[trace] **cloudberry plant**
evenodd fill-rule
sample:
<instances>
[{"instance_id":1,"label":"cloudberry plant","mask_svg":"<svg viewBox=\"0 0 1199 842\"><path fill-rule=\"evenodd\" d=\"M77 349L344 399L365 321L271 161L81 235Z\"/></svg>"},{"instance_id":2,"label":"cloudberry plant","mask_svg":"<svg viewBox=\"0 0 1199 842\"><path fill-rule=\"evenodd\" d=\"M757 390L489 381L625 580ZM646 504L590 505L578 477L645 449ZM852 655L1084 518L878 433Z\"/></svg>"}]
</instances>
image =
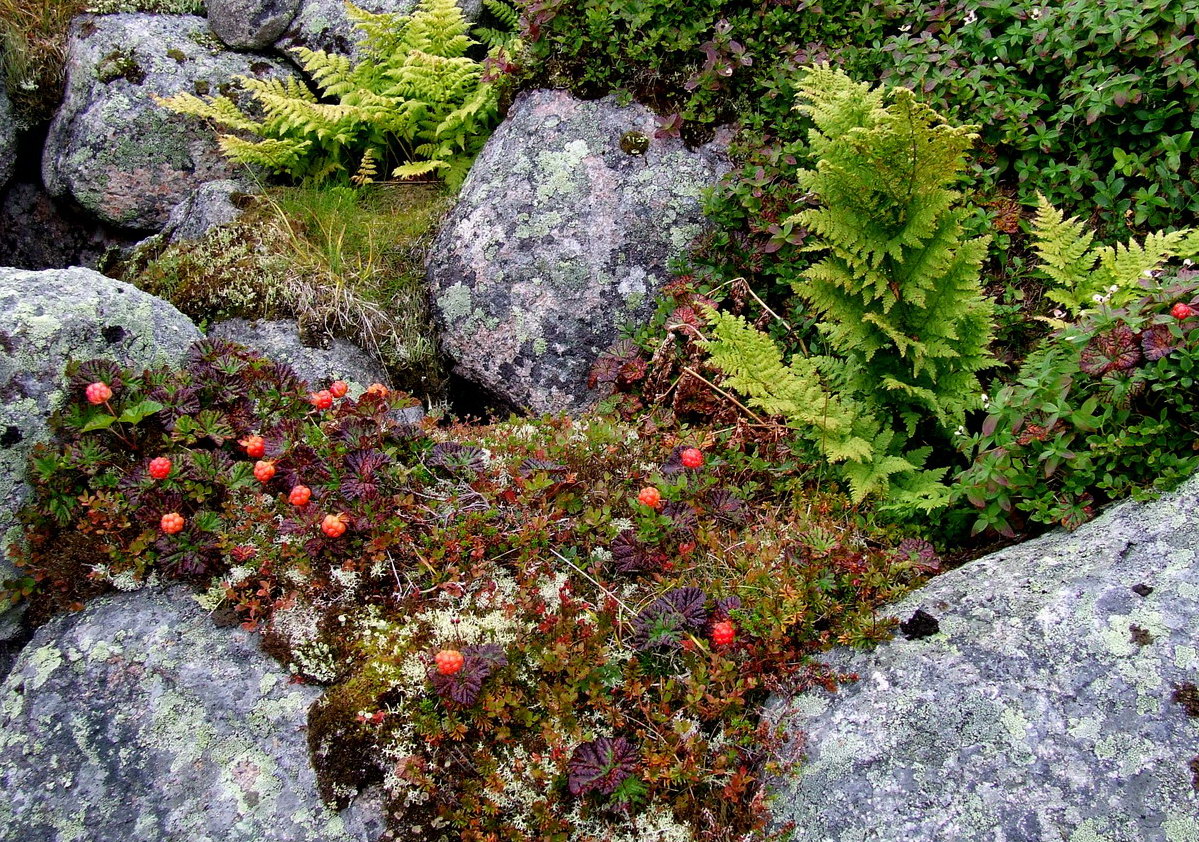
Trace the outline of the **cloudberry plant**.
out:
<instances>
[{"instance_id":1,"label":"cloudberry plant","mask_svg":"<svg viewBox=\"0 0 1199 842\"><path fill-rule=\"evenodd\" d=\"M919 580L919 569L885 532L864 532L840 497L818 493L795 506L795 478L759 456L767 442L741 439L734 428L702 438L712 454L703 472L685 469L678 432L644 433L608 417L514 419L488 426L410 426L400 416L409 398L377 388L313 415L307 386L290 369L230 343L207 340L190 350L182 367L133 373L85 363L69 372L72 399L52 421L57 440L34 449L29 505L20 513L26 539L9 549L23 577L7 585L8 599L27 594L34 623L101 591L108 584L163 576L193 583L205 607L222 608L266 636L272 651L296 677L324 687L308 718L321 793L336 805L393 761L394 746L407 739L413 775L383 783L395 830L418 842L475 834L528 842L592 832L614 839L646 809L678 839L700 839L717 803L721 826L740 836L767 825L758 796L768 754L759 743L760 710L772 688L837 681L807 657L825 643L867 643L889 634L877 608ZM97 427L96 418L116 416L87 402L83 387L98 380L121 384L112 414L145 404L139 419ZM170 453L177 482L157 482L146 472L146 454ZM264 494L254 460L272 463L284 494ZM428 810L442 818L437 830L410 832L414 818ZM529 803L505 788L518 780L544 795ZM631 502L644 487L656 490L655 508ZM717 643L723 624L735 625L736 647ZM297 635L294 611L313 620ZM320 505L295 505L318 488Z\"/></svg>"}]
</instances>

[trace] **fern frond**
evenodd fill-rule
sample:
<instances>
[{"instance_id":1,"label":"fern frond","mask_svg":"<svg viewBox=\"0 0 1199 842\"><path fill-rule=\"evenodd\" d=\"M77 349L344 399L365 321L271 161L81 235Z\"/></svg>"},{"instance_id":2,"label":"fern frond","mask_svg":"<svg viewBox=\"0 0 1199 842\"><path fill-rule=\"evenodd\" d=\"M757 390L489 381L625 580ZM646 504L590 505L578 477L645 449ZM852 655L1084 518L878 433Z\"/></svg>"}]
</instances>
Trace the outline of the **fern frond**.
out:
<instances>
[{"instance_id":1,"label":"fern frond","mask_svg":"<svg viewBox=\"0 0 1199 842\"><path fill-rule=\"evenodd\" d=\"M359 187L374 183L376 177L378 173L377 168L377 154L375 148L368 148L363 155L358 170L351 178L351 182Z\"/></svg>"},{"instance_id":2,"label":"fern frond","mask_svg":"<svg viewBox=\"0 0 1199 842\"><path fill-rule=\"evenodd\" d=\"M313 50L303 47L296 47L292 51L300 60L302 67L326 96L341 97L359 88L361 83L348 56L328 53L322 50Z\"/></svg>"},{"instance_id":3,"label":"fern frond","mask_svg":"<svg viewBox=\"0 0 1199 842\"><path fill-rule=\"evenodd\" d=\"M259 166L296 175L302 174L303 167L302 163L311 144L308 140L268 138L254 141L231 135L218 136L218 144L223 154L234 160L248 165Z\"/></svg>"},{"instance_id":4,"label":"fern frond","mask_svg":"<svg viewBox=\"0 0 1199 842\"><path fill-rule=\"evenodd\" d=\"M1033 222L1034 248L1039 258L1041 271L1060 286L1070 289L1084 282L1095 263L1095 257L1088 252L1094 237L1077 218L1065 219L1063 214L1051 205L1042 195L1038 194L1038 208Z\"/></svg>"},{"instance_id":5,"label":"fern frond","mask_svg":"<svg viewBox=\"0 0 1199 842\"><path fill-rule=\"evenodd\" d=\"M232 100L224 96L219 96L207 101L191 94L183 93L166 98L154 96L157 103L179 114L208 120L229 129L257 134L262 132L262 123L254 120L245 115Z\"/></svg>"},{"instance_id":6,"label":"fern frond","mask_svg":"<svg viewBox=\"0 0 1199 842\"><path fill-rule=\"evenodd\" d=\"M439 173L450 183L459 185L492 125L499 119L495 87L482 83L484 65L465 54L476 42L469 37L467 23L455 0L422 0L410 16L370 12L347 2L347 15L361 33L359 60L300 47L293 51L321 93L333 102L323 101L300 79L247 79L241 80L262 119L255 119L225 96L208 101L185 95L162 101L165 106L271 142L260 144L226 135L221 147L231 157L311 180L344 171L352 182L362 184L374 178L388 151L410 157L395 169L396 177L411 178ZM493 8L498 20L510 23L519 20L514 8Z\"/></svg>"},{"instance_id":7,"label":"fern frond","mask_svg":"<svg viewBox=\"0 0 1199 842\"><path fill-rule=\"evenodd\" d=\"M439 170L449 165L445 160L427 160L407 163L396 168L392 174L394 178L407 179L418 178L434 174Z\"/></svg>"},{"instance_id":8,"label":"fern frond","mask_svg":"<svg viewBox=\"0 0 1199 842\"><path fill-rule=\"evenodd\" d=\"M811 438L841 440L849 437L855 419L852 411L823 387L815 365L810 360L795 358L790 365L784 364L780 350L767 335L753 328L742 317L708 310L712 339L705 343L711 362L726 375L725 383L748 398L753 405L772 415L781 415L797 428L808 431Z\"/></svg>"},{"instance_id":9,"label":"fern frond","mask_svg":"<svg viewBox=\"0 0 1199 842\"><path fill-rule=\"evenodd\" d=\"M1147 235L1143 243L1131 240L1126 243L1092 248L1094 236L1077 218L1066 219L1043 198L1039 197L1038 211L1034 220L1035 249L1040 259L1039 270L1057 286L1046 291L1046 296L1076 314L1101 302L1120 307L1142 291L1145 280L1172 258L1191 257L1199 252L1199 231L1187 229L1169 232L1154 232Z\"/></svg>"}]
</instances>

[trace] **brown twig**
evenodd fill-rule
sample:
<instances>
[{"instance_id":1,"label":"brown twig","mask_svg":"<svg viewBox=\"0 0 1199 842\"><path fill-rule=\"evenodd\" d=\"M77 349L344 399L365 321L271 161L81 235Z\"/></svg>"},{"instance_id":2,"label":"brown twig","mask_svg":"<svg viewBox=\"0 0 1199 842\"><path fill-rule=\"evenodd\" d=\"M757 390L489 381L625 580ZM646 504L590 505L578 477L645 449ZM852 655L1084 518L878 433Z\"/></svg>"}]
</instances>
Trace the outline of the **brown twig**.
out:
<instances>
[{"instance_id":1,"label":"brown twig","mask_svg":"<svg viewBox=\"0 0 1199 842\"><path fill-rule=\"evenodd\" d=\"M699 380L706 385L727 399L760 424L764 426L778 426L776 425L770 425L754 412L750 410L730 394L702 376L689 367L684 366L683 371Z\"/></svg>"}]
</instances>

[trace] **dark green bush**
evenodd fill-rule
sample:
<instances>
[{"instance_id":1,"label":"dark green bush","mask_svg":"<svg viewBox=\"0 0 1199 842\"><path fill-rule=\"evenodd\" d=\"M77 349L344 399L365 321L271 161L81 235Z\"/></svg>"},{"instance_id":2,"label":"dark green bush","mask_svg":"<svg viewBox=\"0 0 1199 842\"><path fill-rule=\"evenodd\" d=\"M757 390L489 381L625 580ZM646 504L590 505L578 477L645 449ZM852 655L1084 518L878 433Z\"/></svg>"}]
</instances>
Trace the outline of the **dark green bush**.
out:
<instances>
[{"instance_id":1,"label":"dark green bush","mask_svg":"<svg viewBox=\"0 0 1199 842\"><path fill-rule=\"evenodd\" d=\"M685 3L656 0L635 3L610 0L539 0L524 7L529 55L535 66L534 83L555 83L588 97L617 91L653 106L663 117L662 132L671 133L730 121L753 110L765 113L762 122L787 121L793 94L787 82L791 69L805 62L825 44L840 44L876 30L864 0L828 0L818 5L789 0L764 4L742 0L702 0Z\"/></svg>"},{"instance_id":2,"label":"dark green bush","mask_svg":"<svg viewBox=\"0 0 1199 842\"><path fill-rule=\"evenodd\" d=\"M1193 130L1199 127L1199 70L1194 51L1195 8L1188 0L1117 0L1101 3L1085 0L1044 3L1037 0L968 0L949 4L929 2L889 9L902 30L875 42L884 80L916 88L933 106L980 126L986 153L979 162L987 193L1000 181L1016 185L1021 202L1034 205L1037 190L1070 215L1091 215L1105 238L1130 226L1159 228L1192 222L1199 211L1199 183L1192 144Z\"/></svg>"},{"instance_id":3,"label":"dark green bush","mask_svg":"<svg viewBox=\"0 0 1199 842\"><path fill-rule=\"evenodd\" d=\"M1072 528L1091 518L1099 505L1145 490L1164 490L1178 484L1199 466L1199 316L1179 317L1188 311L1171 305L1199 303L1197 273L1185 272L1182 280L1163 285L1126 308L1088 310L1080 320L1051 336L1023 365L1014 381L995 389L980 433L963 439L973 464L957 478L956 494L978 510L975 533L990 528L1012 537L1029 523L1061 524Z\"/></svg>"}]
</instances>

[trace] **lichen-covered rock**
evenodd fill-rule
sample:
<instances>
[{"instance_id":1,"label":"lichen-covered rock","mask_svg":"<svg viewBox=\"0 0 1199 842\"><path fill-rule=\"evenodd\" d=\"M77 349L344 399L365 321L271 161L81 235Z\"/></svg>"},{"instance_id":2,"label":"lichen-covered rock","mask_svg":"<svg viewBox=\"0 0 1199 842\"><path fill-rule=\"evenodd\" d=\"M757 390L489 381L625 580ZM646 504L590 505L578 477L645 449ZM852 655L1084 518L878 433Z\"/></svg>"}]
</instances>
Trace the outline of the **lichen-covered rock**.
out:
<instances>
[{"instance_id":1,"label":"lichen-covered rock","mask_svg":"<svg viewBox=\"0 0 1199 842\"><path fill-rule=\"evenodd\" d=\"M172 210L166 224L161 232L167 243L173 243L197 240L212 228L233 223L240 218L244 210L239 201L257 191L236 180L228 179L202 184Z\"/></svg>"},{"instance_id":2,"label":"lichen-covered rock","mask_svg":"<svg viewBox=\"0 0 1199 842\"><path fill-rule=\"evenodd\" d=\"M35 443L49 438L48 418L64 399L63 369L68 361L104 357L125 365L141 367L180 362L186 349L202 336L190 320L168 303L86 268L34 272L0 268L0 537L0 580L11 578L15 571L2 550L15 536L13 516L27 496L28 488L24 480L27 456ZM14 632L0 621L0 640Z\"/></svg>"},{"instance_id":3,"label":"lichen-covered rock","mask_svg":"<svg viewBox=\"0 0 1199 842\"><path fill-rule=\"evenodd\" d=\"M211 94L228 88L236 76L268 77L291 73L282 63L257 56L224 51L209 31L204 17L183 15L123 14L76 18L70 33L65 100L52 123L43 154L43 178L50 193L57 198L68 197L89 213L104 222L134 230L153 231L161 230L173 208L201 183L231 177L233 170L218 150L213 128L199 120L179 115L157 104L154 98L182 93Z\"/></svg>"},{"instance_id":4,"label":"lichen-covered rock","mask_svg":"<svg viewBox=\"0 0 1199 842\"><path fill-rule=\"evenodd\" d=\"M321 804L306 744L306 712L320 690L290 683L288 673L260 651L255 636L240 629L219 629L186 589L151 589L101 598L79 613L58 617L35 633L0 690L0 842L374 842L382 828L379 821L358 815L351 826Z\"/></svg>"},{"instance_id":5,"label":"lichen-covered rock","mask_svg":"<svg viewBox=\"0 0 1199 842\"><path fill-rule=\"evenodd\" d=\"M234 319L214 324L208 331L209 337L226 339L249 346L275 361L287 364L314 389L325 388L330 381L340 379L365 387L373 383L391 384L386 371L371 357L359 347L343 339L332 339L329 349L306 346L302 341L295 321L249 321L242 319Z\"/></svg>"},{"instance_id":6,"label":"lichen-covered rock","mask_svg":"<svg viewBox=\"0 0 1199 842\"><path fill-rule=\"evenodd\" d=\"M0 190L3 189L13 175L17 152L17 139L15 122L11 106L3 86L0 84Z\"/></svg>"},{"instance_id":7,"label":"lichen-covered rock","mask_svg":"<svg viewBox=\"0 0 1199 842\"><path fill-rule=\"evenodd\" d=\"M653 311L655 294L669 277L668 262L682 255L703 227L700 195L727 170L723 139L691 152L679 140L652 138L659 120L644 106L617 106L612 98L584 103L561 91L534 91L521 95L476 160L456 207L442 227L429 253L428 274L435 313L442 327L443 348L455 362L457 373L509 402L541 412L580 411L592 401L585 382L596 357L616 341L623 324L644 322Z\"/></svg>"},{"instance_id":8,"label":"lichen-covered rock","mask_svg":"<svg viewBox=\"0 0 1199 842\"><path fill-rule=\"evenodd\" d=\"M346 13L344 0L300 0L300 9L276 45L276 49L285 50L300 47L353 56L357 56L357 45L361 35ZM362 0L354 4L367 11L376 14L411 14L420 0ZM481 0L457 0L468 20L475 20L481 11Z\"/></svg>"},{"instance_id":9,"label":"lichen-covered rock","mask_svg":"<svg viewBox=\"0 0 1199 842\"><path fill-rule=\"evenodd\" d=\"M888 612L907 621L920 609L928 615L908 628L914 639L899 637L868 654L837 653L832 665L862 677L832 695L818 691L778 704L788 728L807 757L774 805L778 822L794 821L796 842L1004 842L1052 840L1078 842L1183 842L1199 835L1199 718L1199 565L1199 475L1176 492L1152 503L1124 503L1072 534L1056 533L994 554L937 578Z\"/></svg>"},{"instance_id":10,"label":"lichen-covered rock","mask_svg":"<svg viewBox=\"0 0 1199 842\"><path fill-rule=\"evenodd\" d=\"M265 49L281 37L295 16L300 6L300 0L208 0L208 17L210 28L225 44L234 49Z\"/></svg>"}]
</instances>

